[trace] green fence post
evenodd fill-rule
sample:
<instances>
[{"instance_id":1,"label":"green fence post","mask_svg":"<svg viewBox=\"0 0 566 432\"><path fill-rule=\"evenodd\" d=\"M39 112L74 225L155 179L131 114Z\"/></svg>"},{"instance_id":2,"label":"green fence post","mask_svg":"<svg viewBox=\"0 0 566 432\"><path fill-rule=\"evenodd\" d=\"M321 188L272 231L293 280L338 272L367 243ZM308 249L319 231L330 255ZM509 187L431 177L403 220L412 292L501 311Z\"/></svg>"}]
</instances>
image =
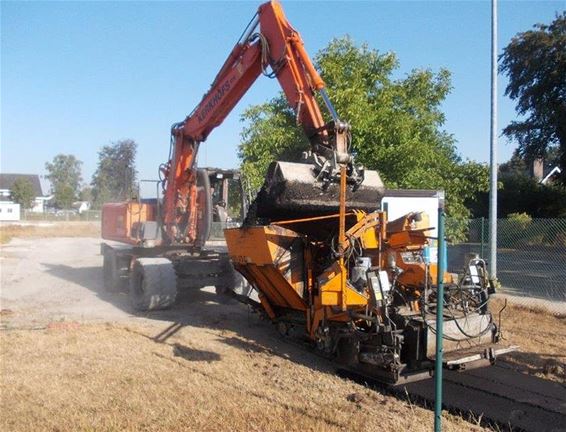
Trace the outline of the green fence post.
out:
<instances>
[{"instance_id":1,"label":"green fence post","mask_svg":"<svg viewBox=\"0 0 566 432\"><path fill-rule=\"evenodd\" d=\"M442 416L442 387L443 379L442 375L443 357L443 315L444 287L445 257L446 249L444 228L445 222L444 204L441 200L438 210L438 241L437 264L437 300L436 323L436 349L435 372L435 411L434 428L435 432L440 432L442 428L441 424Z\"/></svg>"}]
</instances>

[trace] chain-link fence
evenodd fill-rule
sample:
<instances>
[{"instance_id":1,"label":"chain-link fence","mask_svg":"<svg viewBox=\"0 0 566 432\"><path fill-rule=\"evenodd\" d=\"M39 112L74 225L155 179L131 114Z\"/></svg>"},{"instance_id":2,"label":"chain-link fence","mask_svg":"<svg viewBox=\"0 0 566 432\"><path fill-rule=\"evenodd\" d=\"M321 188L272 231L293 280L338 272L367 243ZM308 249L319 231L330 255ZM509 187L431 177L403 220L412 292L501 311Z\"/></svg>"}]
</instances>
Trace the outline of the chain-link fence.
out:
<instances>
[{"instance_id":1,"label":"chain-link fence","mask_svg":"<svg viewBox=\"0 0 566 432\"><path fill-rule=\"evenodd\" d=\"M101 219L101 210L90 210L79 213L71 211L62 211L47 213L40 213L28 211L22 212L20 221L31 222L63 222L67 221L74 222L80 221L91 222L99 222ZM239 221L232 221L230 222L213 222L211 227L210 238L212 240L223 240L224 238L223 229L241 226Z\"/></svg>"},{"instance_id":2,"label":"chain-link fence","mask_svg":"<svg viewBox=\"0 0 566 432\"><path fill-rule=\"evenodd\" d=\"M497 275L501 285L501 292L520 297L540 299L552 302L566 302L566 219L532 219L522 213L508 218L498 220L497 253ZM474 253L487 260L489 256L489 226L487 218L469 220L467 241L448 246L448 271L459 272L465 264L467 254Z\"/></svg>"},{"instance_id":3,"label":"chain-link fence","mask_svg":"<svg viewBox=\"0 0 566 432\"><path fill-rule=\"evenodd\" d=\"M42 212L42 213L26 210L22 211L20 220L23 221L94 221L100 221L101 217L101 210L87 210L80 212L73 210L61 210L49 212Z\"/></svg>"},{"instance_id":4,"label":"chain-link fence","mask_svg":"<svg viewBox=\"0 0 566 432\"><path fill-rule=\"evenodd\" d=\"M501 285L499 292L524 298L526 304L537 303L531 299L539 299L551 302L561 302L560 307L566 309L566 219L532 219L526 215L516 215L512 217L498 220L498 228L497 275ZM468 254L475 253L487 261L489 257L489 224L486 218L468 220L466 241L448 245L448 271L461 274L469 259ZM240 226L238 222L220 223L214 222L212 226L210 240L223 240L223 228Z\"/></svg>"}]
</instances>

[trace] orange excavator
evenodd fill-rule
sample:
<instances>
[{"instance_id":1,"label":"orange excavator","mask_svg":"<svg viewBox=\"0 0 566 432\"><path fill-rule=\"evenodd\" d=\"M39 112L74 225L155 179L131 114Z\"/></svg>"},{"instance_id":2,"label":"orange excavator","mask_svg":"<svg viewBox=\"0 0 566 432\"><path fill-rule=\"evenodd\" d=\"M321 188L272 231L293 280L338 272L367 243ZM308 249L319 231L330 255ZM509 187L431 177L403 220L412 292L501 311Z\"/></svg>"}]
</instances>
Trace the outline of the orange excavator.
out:
<instances>
[{"instance_id":1,"label":"orange excavator","mask_svg":"<svg viewBox=\"0 0 566 432\"><path fill-rule=\"evenodd\" d=\"M346 174L345 179L349 186L348 201L357 208L374 209L384 187L376 172L365 172L362 167L356 166L348 150L350 137L349 125L339 119L326 93L324 83L314 67L298 32L289 24L279 3L272 1L262 5L234 47L202 100L184 121L172 125L169 161L159 167L163 199L109 203L103 205L102 222L102 237L120 244L103 243L102 248L106 286L117 290L129 280L132 303L136 309L147 310L172 306L176 294L175 279L197 286L205 284L225 287L231 283L230 267L226 255L208 250L204 247L209 234L212 214L210 177L207 170L197 169L197 158L199 147L213 130L222 122L260 75L277 79L311 145L311 150L304 155L304 163L275 163L270 167L269 188L264 188L261 203L257 200L252 206L254 215L260 217L336 212L339 208L337 183L341 168ZM331 120L325 123L315 93L320 95L328 110Z\"/></svg>"},{"instance_id":2,"label":"orange excavator","mask_svg":"<svg viewBox=\"0 0 566 432\"><path fill-rule=\"evenodd\" d=\"M202 205L203 199L199 194L197 159L199 147L214 129L218 127L260 75L277 78L290 105L296 113L297 123L301 125L311 143L312 150L308 157L312 163L313 172L306 166L278 167L285 182L295 186L295 182L307 185L302 192L307 193L314 182L313 173L320 183L331 183L337 176L337 165L344 162L348 165L348 182L356 186L356 194L361 197L370 184L364 181L363 168L355 166L348 152L349 126L338 118L326 92L324 83L312 64L299 34L288 22L279 3L270 2L260 6L257 14L233 49L202 100L185 120L173 125L171 131L171 153L169 161L160 167L164 197L160 216L162 224L161 238L156 240L154 244L181 244L198 248L204 246L208 215ZM133 226L126 226L126 231L113 230L112 222L131 210L132 202L106 205L104 211L110 216L103 226L105 238L136 244L140 241L138 230L132 230ZM299 203L292 200L293 190L276 198L276 205L272 210L281 209L296 203L298 211L309 211ZM332 118L329 123L325 123L314 92L319 93L326 105ZM319 194L301 197L305 204ZM154 220L154 213L148 208L147 214L149 218L141 221ZM377 193L382 184L377 182L373 190ZM371 205L375 206L378 195L374 194ZM327 199L330 191L326 190L324 195Z\"/></svg>"},{"instance_id":3,"label":"orange excavator","mask_svg":"<svg viewBox=\"0 0 566 432\"><path fill-rule=\"evenodd\" d=\"M172 306L178 287L214 285L252 306L276 324L282 335L298 333L326 355L338 357L347 367L390 383L426 376L432 371L434 347L434 311L438 301L443 301L450 315L446 317L446 360L449 367L493 362L500 348L496 343L500 334L486 306L489 293L484 263L478 259L468 264L466 276L457 281L446 273L447 296L437 300L435 285L437 266L423 258L431 240L426 219L415 213L389 223L385 212L377 211L384 187L378 174L356 164L350 150L350 126L339 118L326 92L325 85L306 52L300 35L288 22L278 1L263 3L226 60L203 99L185 120L172 126L170 158L160 169L163 199L150 202L134 201L103 206L102 234L105 239L120 242L123 246L104 244L102 248L107 285L116 287L129 278L129 292L134 308L144 311ZM263 186L251 204L243 226L224 230L228 255L205 249L211 218L211 180L206 171L197 169L198 147L224 119L260 75L277 79L311 145L300 163L274 161L269 168ZM234 268L247 280L250 290L244 294L233 292L237 279ZM329 122L324 121L317 97L326 105Z\"/></svg>"}]
</instances>

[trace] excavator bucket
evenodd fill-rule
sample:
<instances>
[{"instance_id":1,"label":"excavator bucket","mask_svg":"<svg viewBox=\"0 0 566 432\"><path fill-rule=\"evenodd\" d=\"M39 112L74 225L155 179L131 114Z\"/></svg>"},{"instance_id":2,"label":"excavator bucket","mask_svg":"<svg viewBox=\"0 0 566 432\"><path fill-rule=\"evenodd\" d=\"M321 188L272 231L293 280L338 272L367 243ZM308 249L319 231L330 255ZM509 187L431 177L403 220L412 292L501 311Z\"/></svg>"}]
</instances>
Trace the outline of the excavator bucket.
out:
<instances>
[{"instance_id":1,"label":"excavator bucket","mask_svg":"<svg viewBox=\"0 0 566 432\"><path fill-rule=\"evenodd\" d=\"M324 185L317 180L312 165L304 163L294 163L277 161L270 165L264 184L251 207L247 217L248 222L255 223L255 219L266 219L273 221L306 217L313 217L338 213L339 209L339 184L335 183ZM350 186L347 190L346 203L347 209L355 209L371 212L376 210L384 192L384 185L377 171L366 170L363 183L353 190Z\"/></svg>"}]
</instances>

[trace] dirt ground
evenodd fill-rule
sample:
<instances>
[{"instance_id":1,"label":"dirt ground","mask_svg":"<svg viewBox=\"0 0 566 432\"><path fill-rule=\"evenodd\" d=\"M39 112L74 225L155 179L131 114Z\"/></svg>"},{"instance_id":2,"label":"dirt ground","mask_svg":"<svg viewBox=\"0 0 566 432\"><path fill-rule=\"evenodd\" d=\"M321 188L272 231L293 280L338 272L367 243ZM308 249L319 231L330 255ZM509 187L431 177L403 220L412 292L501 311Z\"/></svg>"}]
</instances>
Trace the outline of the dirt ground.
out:
<instances>
[{"instance_id":1,"label":"dirt ground","mask_svg":"<svg viewBox=\"0 0 566 432\"><path fill-rule=\"evenodd\" d=\"M173 310L147 314L133 314L125 293L106 294L102 280L98 238L13 238L0 252L1 287L0 304L0 368L0 429L5 430L200 430L346 430L423 431L432 429L432 412L336 376L331 364L280 339L271 327L239 303L222 301L209 289L183 293ZM557 337L545 353L559 364L566 343L564 318L550 316L544 323ZM560 371L545 370L539 358L526 360L517 357L516 364L530 372L559 377ZM446 414L444 424L446 431L477 430L483 429L458 417ZM529 337L525 321L520 319L506 332L512 344ZM528 317L535 318L539 312L524 310Z\"/></svg>"},{"instance_id":2,"label":"dirt ground","mask_svg":"<svg viewBox=\"0 0 566 432\"><path fill-rule=\"evenodd\" d=\"M519 371L542 378L558 382L566 386L566 315L553 312L540 308L526 307L520 304L509 303L502 312L502 329L503 343L519 346L519 350L505 356L505 362L513 366ZM505 306L504 301L505 297L494 298L490 303L490 308L497 320L499 311Z\"/></svg>"},{"instance_id":3,"label":"dirt ground","mask_svg":"<svg viewBox=\"0 0 566 432\"><path fill-rule=\"evenodd\" d=\"M101 267L101 257L99 253L100 240L95 238L14 238L8 245L4 245L0 256L2 293L0 297L5 318L10 313L5 310L14 312L9 317L9 325L20 327L28 327L63 320L111 321L124 320L131 316L128 310L125 295L110 296L105 293L100 275Z\"/></svg>"}]
</instances>

